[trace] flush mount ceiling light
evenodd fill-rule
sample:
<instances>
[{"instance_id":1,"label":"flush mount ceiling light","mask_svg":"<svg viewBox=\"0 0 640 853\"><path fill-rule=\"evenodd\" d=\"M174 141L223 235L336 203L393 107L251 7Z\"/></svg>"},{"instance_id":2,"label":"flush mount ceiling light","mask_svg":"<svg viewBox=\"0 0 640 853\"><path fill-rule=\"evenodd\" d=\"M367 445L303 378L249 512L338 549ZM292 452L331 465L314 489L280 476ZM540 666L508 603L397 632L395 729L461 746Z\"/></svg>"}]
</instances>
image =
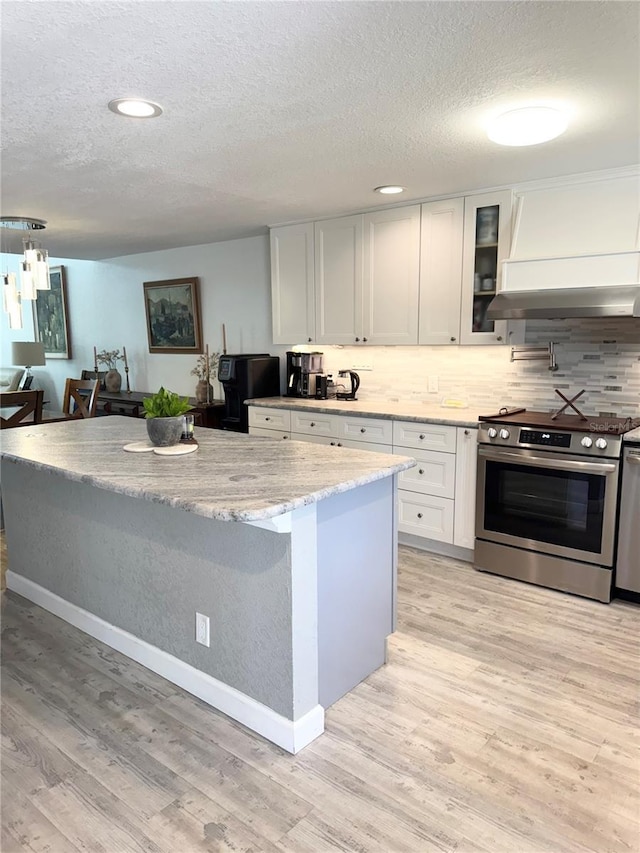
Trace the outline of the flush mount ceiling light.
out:
<instances>
[{"instance_id":1,"label":"flush mount ceiling light","mask_svg":"<svg viewBox=\"0 0 640 853\"><path fill-rule=\"evenodd\" d=\"M499 144L507 146L526 146L539 144L556 138L566 130L568 125L568 117L565 111L552 107L544 106L531 106L507 111L493 118L490 122L487 132L489 139Z\"/></svg>"},{"instance_id":2,"label":"flush mount ceiling light","mask_svg":"<svg viewBox=\"0 0 640 853\"><path fill-rule=\"evenodd\" d=\"M144 118L150 118L160 116L163 112L162 108L159 104L140 98L118 98L111 100L108 104L108 108L113 112L117 114L129 117Z\"/></svg>"},{"instance_id":3,"label":"flush mount ceiling light","mask_svg":"<svg viewBox=\"0 0 640 853\"><path fill-rule=\"evenodd\" d=\"M36 300L38 290L50 290L51 286L47 250L43 249L38 241L32 239L31 232L46 229L46 221L30 217L7 216L0 218L1 229L24 231L29 233L23 238L24 256L21 264L20 291L18 288L15 273L5 272L2 277L3 287L3 307L9 318L9 328L14 329L22 328L22 300Z\"/></svg>"},{"instance_id":4,"label":"flush mount ceiling light","mask_svg":"<svg viewBox=\"0 0 640 853\"><path fill-rule=\"evenodd\" d=\"M375 187L374 191L383 194L396 194L404 192L405 188L401 186L395 185L387 185L383 186Z\"/></svg>"}]
</instances>

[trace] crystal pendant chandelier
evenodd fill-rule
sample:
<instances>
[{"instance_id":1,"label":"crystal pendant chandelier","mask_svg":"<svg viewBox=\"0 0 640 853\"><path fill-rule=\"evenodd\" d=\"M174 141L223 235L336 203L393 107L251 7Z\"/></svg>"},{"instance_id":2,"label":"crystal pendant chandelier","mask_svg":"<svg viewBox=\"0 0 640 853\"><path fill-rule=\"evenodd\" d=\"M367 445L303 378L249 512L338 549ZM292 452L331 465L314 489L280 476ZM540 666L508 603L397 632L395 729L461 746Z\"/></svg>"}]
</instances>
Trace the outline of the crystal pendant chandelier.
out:
<instances>
[{"instance_id":1,"label":"crystal pendant chandelier","mask_svg":"<svg viewBox=\"0 0 640 853\"><path fill-rule=\"evenodd\" d=\"M37 290L49 290L51 286L49 270L48 253L32 235L33 231L45 230L46 221L29 217L0 217L0 226L4 229L27 232L27 236L22 239L24 255L20 267L20 288L18 289L15 273L5 272L2 277L3 283L3 307L8 316L10 329L22 329L22 301L37 299Z\"/></svg>"}]
</instances>

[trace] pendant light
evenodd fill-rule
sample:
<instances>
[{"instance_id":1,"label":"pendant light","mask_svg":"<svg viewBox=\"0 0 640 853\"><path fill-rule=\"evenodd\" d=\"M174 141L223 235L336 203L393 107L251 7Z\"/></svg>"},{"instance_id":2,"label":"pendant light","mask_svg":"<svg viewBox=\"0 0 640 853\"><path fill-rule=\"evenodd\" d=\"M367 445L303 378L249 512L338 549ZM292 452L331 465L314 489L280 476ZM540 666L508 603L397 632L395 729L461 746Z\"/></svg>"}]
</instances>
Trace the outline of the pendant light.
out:
<instances>
[{"instance_id":1,"label":"pendant light","mask_svg":"<svg viewBox=\"0 0 640 853\"><path fill-rule=\"evenodd\" d=\"M10 329L22 329L22 300L36 300L38 290L50 290L51 286L48 258L48 253L33 236L31 232L46 229L46 221L30 217L8 216L0 218L0 227L8 230L29 232L23 239L23 259L20 266L20 289L18 289L15 274L7 272L3 274L3 307L8 316Z\"/></svg>"}]
</instances>

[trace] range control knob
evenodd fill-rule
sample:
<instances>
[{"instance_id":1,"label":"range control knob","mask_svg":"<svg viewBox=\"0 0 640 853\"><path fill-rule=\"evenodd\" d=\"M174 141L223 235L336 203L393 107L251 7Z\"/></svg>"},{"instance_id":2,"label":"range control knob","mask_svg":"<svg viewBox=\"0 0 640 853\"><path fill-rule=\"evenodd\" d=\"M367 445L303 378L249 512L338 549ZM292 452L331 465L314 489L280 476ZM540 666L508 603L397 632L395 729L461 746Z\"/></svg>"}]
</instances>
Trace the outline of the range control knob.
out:
<instances>
[{"instance_id":1,"label":"range control knob","mask_svg":"<svg viewBox=\"0 0 640 853\"><path fill-rule=\"evenodd\" d=\"M596 439L595 445L598 449L602 450L606 449L607 445L607 443L606 439L605 439L601 437L601 438Z\"/></svg>"},{"instance_id":2,"label":"range control knob","mask_svg":"<svg viewBox=\"0 0 640 853\"><path fill-rule=\"evenodd\" d=\"M501 439L506 440L509 438L510 434L509 430L505 428L502 428L499 434Z\"/></svg>"},{"instance_id":3,"label":"range control knob","mask_svg":"<svg viewBox=\"0 0 640 853\"><path fill-rule=\"evenodd\" d=\"M584 436L581 441L581 445L586 448L591 448L593 444L593 441L591 437L587 436Z\"/></svg>"},{"instance_id":4,"label":"range control knob","mask_svg":"<svg viewBox=\"0 0 640 853\"><path fill-rule=\"evenodd\" d=\"M487 434L490 439L494 439L497 435L497 431L494 427L490 427L487 432Z\"/></svg>"}]
</instances>

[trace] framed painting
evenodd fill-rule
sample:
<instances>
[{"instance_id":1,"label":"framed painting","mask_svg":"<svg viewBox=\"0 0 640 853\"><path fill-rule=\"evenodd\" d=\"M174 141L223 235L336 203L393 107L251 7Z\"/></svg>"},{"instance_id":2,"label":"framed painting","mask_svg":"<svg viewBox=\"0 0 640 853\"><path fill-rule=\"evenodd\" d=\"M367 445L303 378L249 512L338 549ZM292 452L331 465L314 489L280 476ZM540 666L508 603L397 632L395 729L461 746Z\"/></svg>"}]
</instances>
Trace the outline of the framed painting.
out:
<instances>
[{"instance_id":1,"label":"framed painting","mask_svg":"<svg viewBox=\"0 0 640 853\"><path fill-rule=\"evenodd\" d=\"M35 340L43 343L46 358L71 359L71 343L68 316L65 271L63 266L50 268L50 290L38 290L36 299L33 303Z\"/></svg>"},{"instance_id":2,"label":"framed painting","mask_svg":"<svg viewBox=\"0 0 640 853\"><path fill-rule=\"evenodd\" d=\"M144 282L144 296L149 348L149 353L165 353L172 354L183 353L198 354L202 353L202 332L199 299L199 279L195 277L162 281Z\"/></svg>"}]
</instances>

